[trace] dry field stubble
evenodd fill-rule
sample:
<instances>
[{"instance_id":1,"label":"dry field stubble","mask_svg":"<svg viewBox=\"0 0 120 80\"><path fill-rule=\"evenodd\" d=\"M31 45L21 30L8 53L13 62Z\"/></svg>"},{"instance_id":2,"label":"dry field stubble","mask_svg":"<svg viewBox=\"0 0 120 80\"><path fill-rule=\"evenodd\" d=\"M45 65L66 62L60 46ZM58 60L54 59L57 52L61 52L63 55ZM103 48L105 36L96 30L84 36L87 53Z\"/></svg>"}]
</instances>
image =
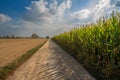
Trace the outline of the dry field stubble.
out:
<instances>
[{"instance_id":1,"label":"dry field stubble","mask_svg":"<svg viewBox=\"0 0 120 80\"><path fill-rule=\"evenodd\" d=\"M45 42L47 40L45 39L0 39L0 66L1 68L8 64L9 63L10 63L14 60L21 56L26 52L31 49Z\"/></svg>"}]
</instances>

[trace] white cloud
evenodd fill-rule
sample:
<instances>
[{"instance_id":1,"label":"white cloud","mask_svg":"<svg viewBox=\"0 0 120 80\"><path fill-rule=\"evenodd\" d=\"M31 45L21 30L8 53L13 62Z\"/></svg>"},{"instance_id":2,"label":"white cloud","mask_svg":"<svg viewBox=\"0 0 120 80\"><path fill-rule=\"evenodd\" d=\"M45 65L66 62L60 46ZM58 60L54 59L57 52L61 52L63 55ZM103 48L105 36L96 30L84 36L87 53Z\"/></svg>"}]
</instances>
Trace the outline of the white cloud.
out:
<instances>
[{"instance_id":1,"label":"white cloud","mask_svg":"<svg viewBox=\"0 0 120 80\"><path fill-rule=\"evenodd\" d=\"M91 22L95 22L96 21L100 18L104 16L110 15L111 14L114 9L115 11L115 6L116 8L115 4L111 4L111 1L113 0L99 0L98 4L95 5L92 9L90 8L80 10L72 13L71 16L72 17L74 18L72 19L79 19L79 21Z\"/></svg>"},{"instance_id":2,"label":"white cloud","mask_svg":"<svg viewBox=\"0 0 120 80\"><path fill-rule=\"evenodd\" d=\"M0 13L0 22L6 22L11 20L12 19L8 16Z\"/></svg>"},{"instance_id":3,"label":"white cloud","mask_svg":"<svg viewBox=\"0 0 120 80\"><path fill-rule=\"evenodd\" d=\"M66 9L67 9L71 8L72 4L71 0L65 0L64 2L59 5L61 6L58 6L58 16L63 16L64 13Z\"/></svg>"},{"instance_id":4,"label":"white cloud","mask_svg":"<svg viewBox=\"0 0 120 80\"><path fill-rule=\"evenodd\" d=\"M63 17L66 10L71 8L72 4L71 0L65 0L59 5L58 6L57 0L51 0L49 3L49 5L47 1L43 0L38 0L40 1L33 1L31 2L31 6L27 7L25 7L28 11L23 18L25 21L40 22L41 24L44 23L51 23L55 21L56 21L56 19Z\"/></svg>"},{"instance_id":5,"label":"white cloud","mask_svg":"<svg viewBox=\"0 0 120 80\"><path fill-rule=\"evenodd\" d=\"M28 10L31 10L31 8L29 7L24 7Z\"/></svg>"},{"instance_id":6,"label":"white cloud","mask_svg":"<svg viewBox=\"0 0 120 80\"><path fill-rule=\"evenodd\" d=\"M26 21L39 22L43 23L44 22L50 22L52 20L52 16L49 12L49 10L46 6L47 4L48 3L43 0L38 0L40 1L33 1L31 2L31 6L27 7L26 8L28 12L24 15L23 19Z\"/></svg>"},{"instance_id":7,"label":"white cloud","mask_svg":"<svg viewBox=\"0 0 120 80\"><path fill-rule=\"evenodd\" d=\"M110 3L111 0L100 0L99 3L100 4L97 4L93 10L91 12L92 15L90 16L93 16L94 20L95 21L99 19L99 18L107 15L107 12L111 10L112 9L112 5Z\"/></svg>"},{"instance_id":8,"label":"white cloud","mask_svg":"<svg viewBox=\"0 0 120 80\"><path fill-rule=\"evenodd\" d=\"M26 26L27 29L32 32L32 31L36 31L34 32L39 31L37 32L43 35L47 34L51 36L52 35L56 33L60 33L61 32L66 31L67 28L68 30L71 29L67 22L67 20L65 14L66 11L71 8L72 4L72 1L70 0L64 0L60 3L59 4L57 0L49 0L49 2L46 0L40 0L38 1L32 1L30 6L24 8L28 9L27 10L27 14L26 12L24 16L23 15L22 26Z\"/></svg>"},{"instance_id":9,"label":"white cloud","mask_svg":"<svg viewBox=\"0 0 120 80\"><path fill-rule=\"evenodd\" d=\"M89 15L90 15L90 11L88 9L85 9L78 11L71 14L72 17L78 19L88 19Z\"/></svg>"}]
</instances>

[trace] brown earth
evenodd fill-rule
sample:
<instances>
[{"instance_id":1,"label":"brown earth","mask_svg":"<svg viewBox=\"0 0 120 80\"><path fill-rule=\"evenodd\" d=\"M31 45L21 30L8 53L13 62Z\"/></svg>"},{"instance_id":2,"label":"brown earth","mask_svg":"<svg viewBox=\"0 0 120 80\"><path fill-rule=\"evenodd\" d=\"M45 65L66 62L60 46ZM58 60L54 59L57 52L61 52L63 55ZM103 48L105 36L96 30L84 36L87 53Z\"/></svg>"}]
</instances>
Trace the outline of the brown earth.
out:
<instances>
[{"instance_id":1,"label":"brown earth","mask_svg":"<svg viewBox=\"0 0 120 80\"><path fill-rule=\"evenodd\" d=\"M44 39L0 39L0 68L1 68L8 64L8 63L12 63L11 62L19 57L29 50L41 44L46 40Z\"/></svg>"},{"instance_id":2,"label":"brown earth","mask_svg":"<svg viewBox=\"0 0 120 80\"><path fill-rule=\"evenodd\" d=\"M18 68L16 70L13 75L9 76L7 80L95 80L79 63L72 57L67 53L63 50L57 45L52 41L51 40L47 40L49 41L33 55L29 60L24 63Z\"/></svg>"}]
</instances>

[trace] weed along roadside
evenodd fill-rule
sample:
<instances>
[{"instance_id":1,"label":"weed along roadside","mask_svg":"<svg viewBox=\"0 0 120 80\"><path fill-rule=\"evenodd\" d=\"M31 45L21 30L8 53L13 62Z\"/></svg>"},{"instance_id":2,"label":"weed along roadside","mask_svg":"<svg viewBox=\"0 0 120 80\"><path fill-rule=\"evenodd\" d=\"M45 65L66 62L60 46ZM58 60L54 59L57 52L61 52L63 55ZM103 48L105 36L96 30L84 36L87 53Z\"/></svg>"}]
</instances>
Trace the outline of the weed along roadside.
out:
<instances>
[{"instance_id":1,"label":"weed along roadside","mask_svg":"<svg viewBox=\"0 0 120 80\"><path fill-rule=\"evenodd\" d=\"M45 42L32 49L28 51L20 57L19 58L15 60L11 63L3 67L0 71L0 80L3 80L14 72L14 69L15 71L17 67L18 67L31 57L34 53L38 51L38 49L40 49L48 40L45 41Z\"/></svg>"},{"instance_id":2,"label":"weed along roadside","mask_svg":"<svg viewBox=\"0 0 120 80\"><path fill-rule=\"evenodd\" d=\"M98 21L97 23L83 26L81 26L72 30L69 32L65 32L65 33L54 36L52 39L64 49L67 51L79 61L94 77L96 77L97 80L120 80L120 13L114 13L113 11L113 13L109 19L104 19L104 18Z\"/></svg>"}]
</instances>

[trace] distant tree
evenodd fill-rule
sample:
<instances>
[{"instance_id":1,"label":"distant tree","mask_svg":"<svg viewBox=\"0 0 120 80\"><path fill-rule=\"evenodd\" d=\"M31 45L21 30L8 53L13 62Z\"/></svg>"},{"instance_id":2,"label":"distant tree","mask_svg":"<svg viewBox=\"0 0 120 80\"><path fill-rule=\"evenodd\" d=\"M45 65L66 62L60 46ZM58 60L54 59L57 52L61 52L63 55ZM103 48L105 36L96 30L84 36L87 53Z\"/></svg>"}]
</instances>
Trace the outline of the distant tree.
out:
<instances>
[{"instance_id":1,"label":"distant tree","mask_svg":"<svg viewBox=\"0 0 120 80\"><path fill-rule=\"evenodd\" d=\"M6 36L4 34L2 38L6 38Z\"/></svg>"},{"instance_id":2,"label":"distant tree","mask_svg":"<svg viewBox=\"0 0 120 80\"><path fill-rule=\"evenodd\" d=\"M5 38L7 38L7 39L11 37L8 35L7 34Z\"/></svg>"},{"instance_id":3,"label":"distant tree","mask_svg":"<svg viewBox=\"0 0 120 80\"><path fill-rule=\"evenodd\" d=\"M11 38L15 38L15 36L13 35L11 35Z\"/></svg>"},{"instance_id":4,"label":"distant tree","mask_svg":"<svg viewBox=\"0 0 120 80\"><path fill-rule=\"evenodd\" d=\"M31 36L31 38L39 38L39 36L35 33L34 32Z\"/></svg>"},{"instance_id":5,"label":"distant tree","mask_svg":"<svg viewBox=\"0 0 120 80\"><path fill-rule=\"evenodd\" d=\"M48 36L46 36L46 38L51 38Z\"/></svg>"}]
</instances>

